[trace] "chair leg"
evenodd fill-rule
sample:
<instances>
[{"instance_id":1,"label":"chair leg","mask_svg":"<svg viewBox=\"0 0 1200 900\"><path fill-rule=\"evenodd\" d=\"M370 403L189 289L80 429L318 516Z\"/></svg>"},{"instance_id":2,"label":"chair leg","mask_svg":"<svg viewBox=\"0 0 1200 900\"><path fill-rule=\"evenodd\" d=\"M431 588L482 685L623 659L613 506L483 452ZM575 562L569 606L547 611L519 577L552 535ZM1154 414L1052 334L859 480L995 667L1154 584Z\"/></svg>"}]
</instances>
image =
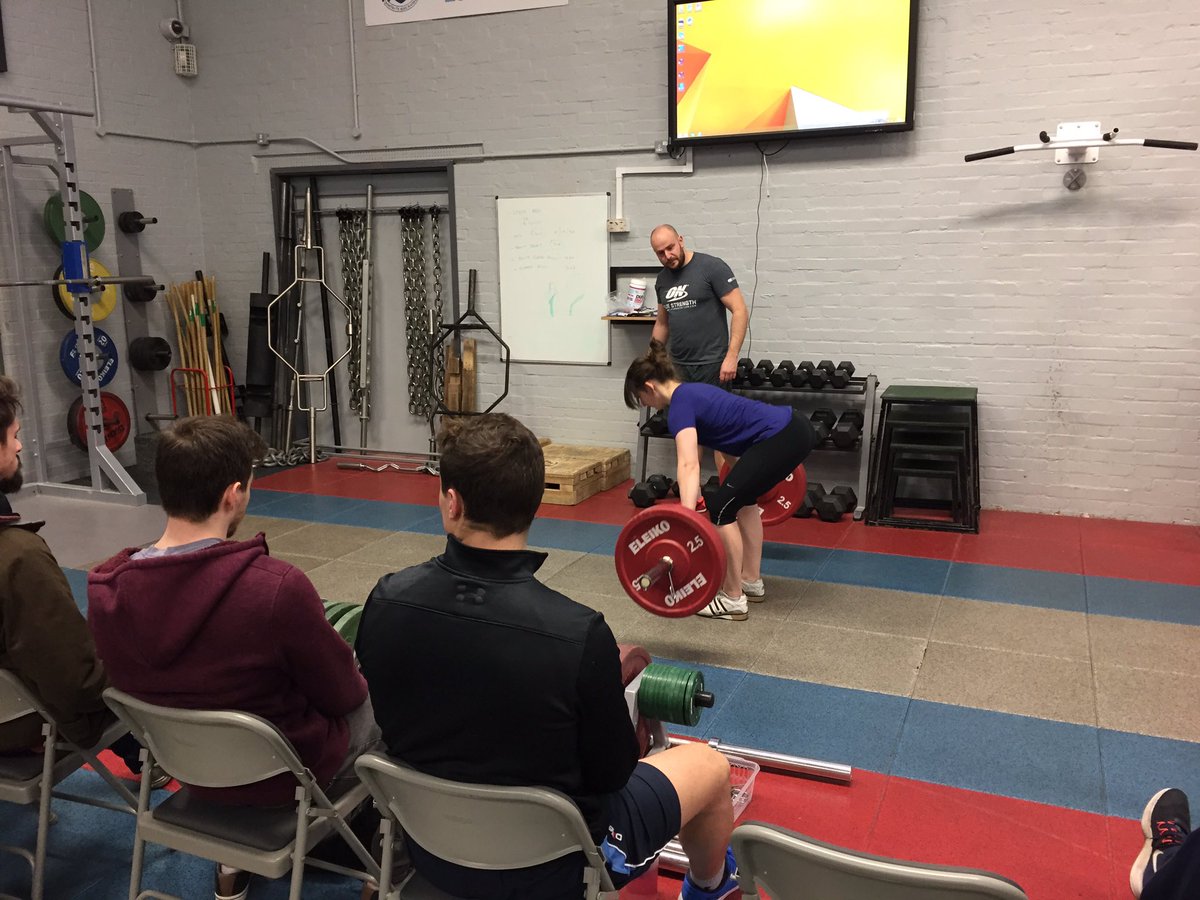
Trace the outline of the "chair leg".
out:
<instances>
[{"instance_id":1,"label":"chair leg","mask_svg":"<svg viewBox=\"0 0 1200 900\"><path fill-rule=\"evenodd\" d=\"M381 867L379 897L383 900L389 900L392 896L393 840L393 824L389 816L385 813L381 818Z\"/></svg>"},{"instance_id":2,"label":"chair leg","mask_svg":"<svg viewBox=\"0 0 1200 900\"><path fill-rule=\"evenodd\" d=\"M44 743L42 776L40 786L38 822L32 876L31 900L43 900L45 860L51 820L51 796L53 788L53 774L57 736L55 727L48 722L42 725L42 731Z\"/></svg>"},{"instance_id":3,"label":"chair leg","mask_svg":"<svg viewBox=\"0 0 1200 900\"><path fill-rule=\"evenodd\" d=\"M128 900L137 900L141 895L141 882L143 871L145 843L140 834L141 815L148 810L151 790L151 777L144 777L141 781L135 815L135 826L134 841L132 850L130 884ZM150 773L154 761L148 750L143 748L140 754L144 773Z\"/></svg>"},{"instance_id":4,"label":"chair leg","mask_svg":"<svg viewBox=\"0 0 1200 900\"><path fill-rule=\"evenodd\" d=\"M289 894L289 900L301 900L301 893L303 878L303 866L307 851L307 839L311 801L307 791L302 788L297 788L297 795L298 804L297 811L297 828L295 842L293 849L293 861Z\"/></svg>"}]
</instances>

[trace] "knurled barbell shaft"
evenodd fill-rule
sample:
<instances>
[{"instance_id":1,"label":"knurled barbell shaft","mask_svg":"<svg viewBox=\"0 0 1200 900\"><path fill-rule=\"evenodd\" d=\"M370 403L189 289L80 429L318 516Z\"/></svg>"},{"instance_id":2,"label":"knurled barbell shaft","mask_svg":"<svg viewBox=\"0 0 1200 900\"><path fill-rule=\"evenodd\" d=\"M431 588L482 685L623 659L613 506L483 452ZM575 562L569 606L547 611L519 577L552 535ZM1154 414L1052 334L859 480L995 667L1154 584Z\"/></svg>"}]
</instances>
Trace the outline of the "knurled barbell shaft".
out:
<instances>
[{"instance_id":1,"label":"knurled barbell shaft","mask_svg":"<svg viewBox=\"0 0 1200 900\"><path fill-rule=\"evenodd\" d=\"M648 589L665 575L673 569L673 560L668 556L664 556L660 561L643 574L634 579L634 588L643 591Z\"/></svg>"}]
</instances>

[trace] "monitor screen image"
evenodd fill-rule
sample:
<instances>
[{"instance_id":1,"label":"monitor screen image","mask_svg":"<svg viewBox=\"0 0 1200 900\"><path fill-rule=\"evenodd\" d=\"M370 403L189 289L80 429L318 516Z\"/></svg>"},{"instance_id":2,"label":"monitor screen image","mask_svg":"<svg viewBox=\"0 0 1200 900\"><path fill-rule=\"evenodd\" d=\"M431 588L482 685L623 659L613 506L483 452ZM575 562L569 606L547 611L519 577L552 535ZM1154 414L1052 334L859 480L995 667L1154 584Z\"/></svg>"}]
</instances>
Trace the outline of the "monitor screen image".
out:
<instances>
[{"instance_id":1,"label":"monitor screen image","mask_svg":"<svg viewBox=\"0 0 1200 900\"><path fill-rule=\"evenodd\" d=\"M785 139L797 136L908 130L912 124L916 0L669 0L670 141L680 145L741 140Z\"/></svg>"}]
</instances>

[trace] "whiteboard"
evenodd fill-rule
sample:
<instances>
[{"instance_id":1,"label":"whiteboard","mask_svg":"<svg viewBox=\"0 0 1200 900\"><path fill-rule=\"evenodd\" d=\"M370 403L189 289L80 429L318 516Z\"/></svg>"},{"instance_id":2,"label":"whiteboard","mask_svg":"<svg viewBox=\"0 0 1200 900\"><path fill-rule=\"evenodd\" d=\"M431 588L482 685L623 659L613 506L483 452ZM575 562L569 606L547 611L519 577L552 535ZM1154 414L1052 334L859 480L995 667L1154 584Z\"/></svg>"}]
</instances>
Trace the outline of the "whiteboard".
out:
<instances>
[{"instance_id":1,"label":"whiteboard","mask_svg":"<svg viewBox=\"0 0 1200 900\"><path fill-rule=\"evenodd\" d=\"M574 363L607 365L610 361L610 330L601 317L605 314L608 289L608 194L528 198L497 198L501 334L515 361Z\"/></svg>"}]
</instances>

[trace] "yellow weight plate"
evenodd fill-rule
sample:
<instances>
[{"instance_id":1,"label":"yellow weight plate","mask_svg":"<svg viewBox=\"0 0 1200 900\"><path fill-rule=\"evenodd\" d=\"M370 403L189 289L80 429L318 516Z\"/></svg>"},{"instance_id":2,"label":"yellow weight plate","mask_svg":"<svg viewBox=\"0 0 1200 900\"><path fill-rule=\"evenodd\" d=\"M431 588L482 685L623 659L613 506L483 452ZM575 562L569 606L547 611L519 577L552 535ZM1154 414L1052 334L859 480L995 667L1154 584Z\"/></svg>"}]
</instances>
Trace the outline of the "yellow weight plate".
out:
<instances>
[{"instance_id":1,"label":"yellow weight plate","mask_svg":"<svg viewBox=\"0 0 1200 900\"><path fill-rule=\"evenodd\" d=\"M91 301L92 317L93 321L101 321L111 314L117 305L118 294L116 285L109 284L103 286L102 291L92 294ZM75 309L76 303L75 296L68 290L66 285L56 285L51 289L59 310L70 319L74 320L76 313ZM89 258L89 269L92 277L108 278L112 276L106 267L93 258ZM61 265L55 272L54 279L59 280L64 277Z\"/></svg>"}]
</instances>

